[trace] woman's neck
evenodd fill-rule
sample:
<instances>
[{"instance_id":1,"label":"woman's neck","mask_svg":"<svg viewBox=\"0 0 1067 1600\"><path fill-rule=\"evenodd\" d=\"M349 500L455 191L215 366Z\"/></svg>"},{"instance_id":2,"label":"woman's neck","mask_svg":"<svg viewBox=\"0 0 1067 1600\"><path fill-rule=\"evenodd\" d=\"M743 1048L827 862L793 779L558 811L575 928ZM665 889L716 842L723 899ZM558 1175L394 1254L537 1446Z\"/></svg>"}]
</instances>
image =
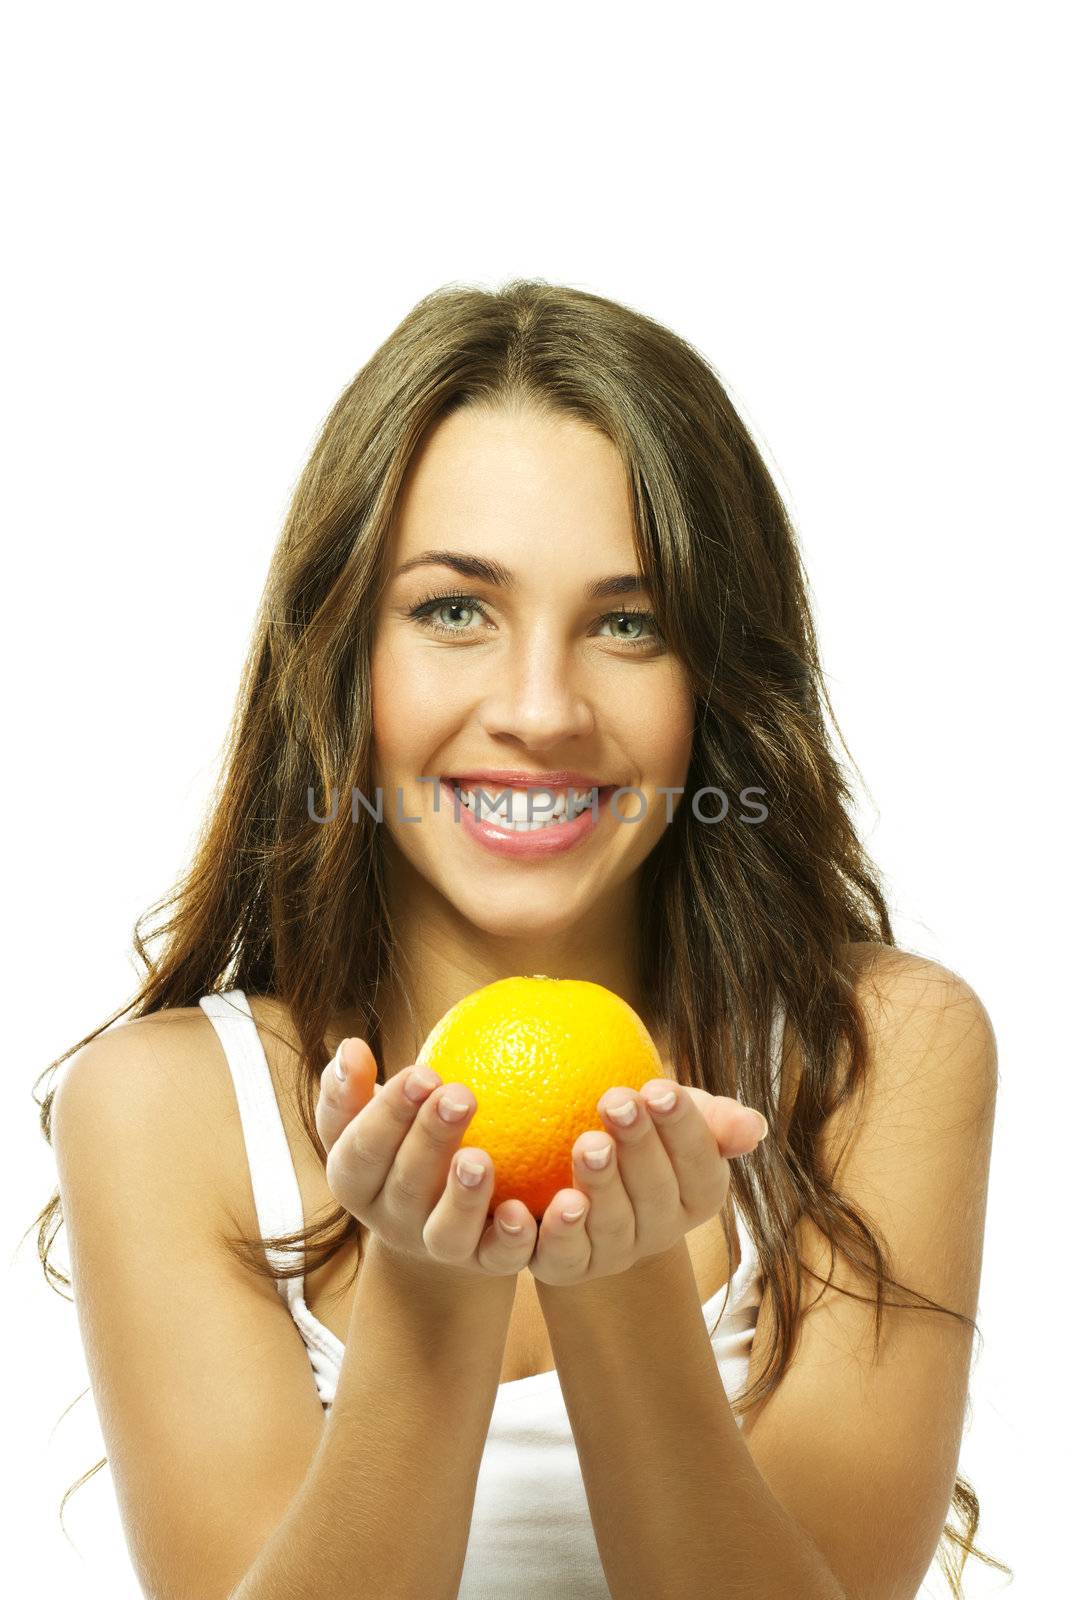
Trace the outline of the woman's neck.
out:
<instances>
[{"instance_id":1,"label":"woman's neck","mask_svg":"<svg viewBox=\"0 0 1067 1600\"><path fill-rule=\"evenodd\" d=\"M458 937L449 920L439 921L432 915L420 917L418 928L405 933L404 918L394 922L401 959L401 977L410 1007L399 988L389 994L381 1007L383 1019L381 1052L387 1078L414 1061L429 1031L451 1007L477 989L506 977L540 975L599 983L621 997L643 1016L646 1008L640 989L637 943L631 920L615 916L613 929L594 917L579 930L540 941L529 939L497 939L466 927L466 937Z\"/></svg>"}]
</instances>

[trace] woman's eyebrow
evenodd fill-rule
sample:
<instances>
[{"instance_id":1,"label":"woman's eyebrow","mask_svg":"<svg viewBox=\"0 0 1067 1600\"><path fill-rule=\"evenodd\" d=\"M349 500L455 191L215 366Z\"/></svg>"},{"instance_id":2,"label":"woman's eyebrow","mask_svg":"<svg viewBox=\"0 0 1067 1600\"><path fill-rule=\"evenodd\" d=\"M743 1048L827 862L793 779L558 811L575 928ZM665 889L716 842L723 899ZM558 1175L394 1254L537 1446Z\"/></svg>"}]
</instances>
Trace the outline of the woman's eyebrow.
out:
<instances>
[{"instance_id":1,"label":"woman's eyebrow","mask_svg":"<svg viewBox=\"0 0 1067 1600\"><path fill-rule=\"evenodd\" d=\"M483 581L501 588L508 588L514 586L515 576L512 571L493 560L461 552L444 550L429 550L411 558L398 567L394 576L398 578L421 565L441 565L451 568L466 578ZM646 588L645 580L640 574L630 573L606 577L592 582L586 586L585 595L588 600L597 600L640 591Z\"/></svg>"}]
</instances>

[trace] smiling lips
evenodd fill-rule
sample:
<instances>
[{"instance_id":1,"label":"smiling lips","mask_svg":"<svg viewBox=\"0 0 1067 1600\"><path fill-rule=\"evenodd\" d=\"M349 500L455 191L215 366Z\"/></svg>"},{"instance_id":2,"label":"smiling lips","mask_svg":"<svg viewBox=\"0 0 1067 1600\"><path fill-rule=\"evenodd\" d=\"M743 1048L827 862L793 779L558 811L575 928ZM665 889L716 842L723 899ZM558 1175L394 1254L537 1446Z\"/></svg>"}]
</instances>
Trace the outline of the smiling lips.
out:
<instances>
[{"instance_id":1,"label":"smiling lips","mask_svg":"<svg viewBox=\"0 0 1067 1600\"><path fill-rule=\"evenodd\" d=\"M542 774L532 780L528 774L494 774L464 774L462 778L443 778L444 785L456 796L464 834L495 855L534 859L574 849L592 835L600 800L611 796L616 786L604 787L582 774ZM512 790L502 811L490 807L486 817L486 802L497 802L504 789ZM545 796L531 795L530 790L553 790L555 798L550 812L545 811ZM557 780L566 778L569 795ZM474 795L467 786L468 782L480 792ZM523 786L513 780L525 779Z\"/></svg>"},{"instance_id":2,"label":"smiling lips","mask_svg":"<svg viewBox=\"0 0 1067 1600\"><path fill-rule=\"evenodd\" d=\"M444 778L445 782L470 789L474 785L486 788L488 793L495 786L519 789L546 788L559 791L572 788L582 792L607 786L596 776L573 770L560 770L538 773L516 769L501 769L486 768L465 770Z\"/></svg>"}]
</instances>

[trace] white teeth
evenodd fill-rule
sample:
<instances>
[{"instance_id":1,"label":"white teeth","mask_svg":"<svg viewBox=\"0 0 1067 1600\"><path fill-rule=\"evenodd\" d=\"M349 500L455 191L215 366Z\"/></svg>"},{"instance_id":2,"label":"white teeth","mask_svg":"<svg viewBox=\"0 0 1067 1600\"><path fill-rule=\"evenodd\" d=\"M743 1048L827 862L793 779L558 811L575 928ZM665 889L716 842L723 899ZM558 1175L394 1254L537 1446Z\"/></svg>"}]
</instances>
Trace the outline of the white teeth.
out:
<instances>
[{"instance_id":1,"label":"white teeth","mask_svg":"<svg viewBox=\"0 0 1067 1600\"><path fill-rule=\"evenodd\" d=\"M531 811L531 793L518 788L511 791L511 822L506 815L507 795L505 791L494 792L482 786L477 786L482 795L459 787L458 792L462 802L479 820L490 821L517 832L532 831L541 828L555 826L568 819L566 814L569 797L572 805L571 818L576 817L592 805L594 790L570 796L565 792L557 795L550 812L544 811L545 795L543 789L536 793L537 810L535 815Z\"/></svg>"}]
</instances>

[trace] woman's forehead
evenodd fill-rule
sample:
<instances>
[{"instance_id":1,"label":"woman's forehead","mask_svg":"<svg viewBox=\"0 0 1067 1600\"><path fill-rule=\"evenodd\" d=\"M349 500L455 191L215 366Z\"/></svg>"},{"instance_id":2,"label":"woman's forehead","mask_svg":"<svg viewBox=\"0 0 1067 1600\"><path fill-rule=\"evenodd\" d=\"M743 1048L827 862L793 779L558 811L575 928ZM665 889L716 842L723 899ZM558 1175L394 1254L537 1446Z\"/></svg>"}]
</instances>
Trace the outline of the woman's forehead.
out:
<instances>
[{"instance_id":1,"label":"woman's forehead","mask_svg":"<svg viewBox=\"0 0 1067 1600\"><path fill-rule=\"evenodd\" d=\"M581 556L594 565L605 559L633 563L634 535L627 473L615 447L595 429L572 419L523 414L484 415L459 411L442 420L422 444L407 473L393 519L390 557L396 569L428 549L451 548L486 554L518 575L524 559L539 558L549 549L555 557Z\"/></svg>"}]
</instances>

